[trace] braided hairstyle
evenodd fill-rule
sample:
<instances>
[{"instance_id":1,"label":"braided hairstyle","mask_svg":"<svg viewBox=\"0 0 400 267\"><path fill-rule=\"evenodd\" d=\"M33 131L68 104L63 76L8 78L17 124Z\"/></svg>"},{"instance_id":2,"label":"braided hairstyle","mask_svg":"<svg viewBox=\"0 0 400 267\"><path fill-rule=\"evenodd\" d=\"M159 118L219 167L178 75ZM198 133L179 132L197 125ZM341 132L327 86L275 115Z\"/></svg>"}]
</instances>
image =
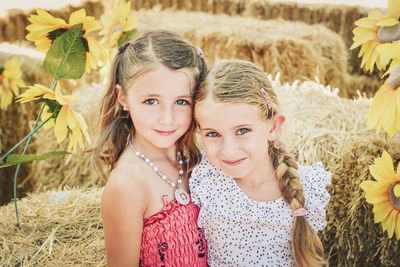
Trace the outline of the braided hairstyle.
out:
<instances>
[{"instance_id":1,"label":"braided hairstyle","mask_svg":"<svg viewBox=\"0 0 400 267\"><path fill-rule=\"evenodd\" d=\"M257 106L266 121L272 119L279 111L279 107L277 97L269 81L264 72L253 63L239 60L219 60L210 70L205 80L200 87L200 89L194 96L195 103L197 105L210 99L218 103L244 103ZM289 204L292 210L303 208L305 203L304 191L299 179L298 166L295 160L285 149L282 143L278 141L269 141L268 152L278 180L281 193L285 202ZM292 252L296 266L306 267L315 266L320 266L324 264L324 253L322 243L307 221L304 216L295 216L292 231ZM265 88L262 94L260 88ZM270 100L266 101L264 94Z\"/></svg>"},{"instance_id":2,"label":"braided hairstyle","mask_svg":"<svg viewBox=\"0 0 400 267\"><path fill-rule=\"evenodd\" d=\"M172 70L184 69L193 74L195 83L192 94L196 94L200 83L205 77L207 69L204 57L198 48L189 43L175 33L160 30L148 32L125 44L120 48L112 63L109 79L108 87L102 99L98 128L99 136L93 150L93 158L96 169L104 179L108 178L103 166L108 167L107 171L111 171L114 167L126 146L128 135L135 135L135 128L129 115L129 112L122 107L118 102L116 84L120 85L125 95L126 89L136 80L149 71L161 64ZM200 154L198 149L195 144L195 136L196 126L193 118L191 124L188 130L177 142L177 149L182 151L187 160L184 168L187 174L200 160Z\"/></svg>"}]
</instances>

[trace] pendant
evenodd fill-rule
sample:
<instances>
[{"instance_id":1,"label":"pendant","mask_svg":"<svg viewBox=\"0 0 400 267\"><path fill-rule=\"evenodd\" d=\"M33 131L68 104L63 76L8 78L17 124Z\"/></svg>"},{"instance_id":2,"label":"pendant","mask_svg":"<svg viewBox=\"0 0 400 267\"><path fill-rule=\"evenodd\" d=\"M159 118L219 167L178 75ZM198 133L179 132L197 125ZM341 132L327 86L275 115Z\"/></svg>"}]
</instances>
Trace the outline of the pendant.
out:
<instances>
[{"instance_id":1,"label":"pendant","mask_svg":"<svg viewBox=\"0 0 400 267\"><path fill-rule=\"evenodd\" d=\"M179 188L177 188L174 193L175 197L175 198L178 202L179 203L183 205L187 205L190 201L190 197L188 193L183 190Z\"/></svg>"}]
</instances>

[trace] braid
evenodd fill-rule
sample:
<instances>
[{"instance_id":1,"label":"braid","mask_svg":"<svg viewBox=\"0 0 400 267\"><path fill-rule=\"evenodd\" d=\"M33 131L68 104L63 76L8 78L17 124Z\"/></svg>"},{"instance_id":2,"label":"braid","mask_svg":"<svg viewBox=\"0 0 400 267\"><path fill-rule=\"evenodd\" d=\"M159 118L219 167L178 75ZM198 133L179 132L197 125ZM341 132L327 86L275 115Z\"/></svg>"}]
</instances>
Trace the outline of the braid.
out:
<instances>
[{"instance_id":1,"label":"braid","mask_svg":"<svg viewBox=\"0 0 400 267\"><path fill-rule=\"evenodd\" d=\"M292 210L303 208L305 204L304 190L300 182L297 163L286 151L282 143L276 142L271 142L269 146L269 152L272 163L276 173L283 199L289 204ZM306 267L313 266L322 266L323 264L324 253L322 243L303 215L298 217L294 217L294 221L292 233L292 251L296 266Z\"/></svg>"}]
</instances>

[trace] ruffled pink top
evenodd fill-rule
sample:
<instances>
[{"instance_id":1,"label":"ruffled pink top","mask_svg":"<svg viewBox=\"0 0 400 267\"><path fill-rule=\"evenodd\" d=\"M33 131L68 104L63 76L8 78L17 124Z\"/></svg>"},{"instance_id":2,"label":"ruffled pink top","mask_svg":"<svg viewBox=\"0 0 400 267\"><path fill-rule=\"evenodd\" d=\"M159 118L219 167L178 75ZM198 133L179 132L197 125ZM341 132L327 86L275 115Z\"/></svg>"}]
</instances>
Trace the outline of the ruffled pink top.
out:
<instances>
[{"instance_id":1,"label":"ruffled pink top","mask_svg":"<svg viewBox=\"0 0 400 267\"><path fill-rule=\"evenodd\" d=\"M168 202L167 196L163 196L164 207L161 211L144 220L141 245L140 260L140 266L188 266L192 267L199 266L207 266L207 252L206 241L202 229L198 228L197 223L199 212L199 207L191 201L186 205L181 204L175 200Z\"/></svg>"}]
</instances>

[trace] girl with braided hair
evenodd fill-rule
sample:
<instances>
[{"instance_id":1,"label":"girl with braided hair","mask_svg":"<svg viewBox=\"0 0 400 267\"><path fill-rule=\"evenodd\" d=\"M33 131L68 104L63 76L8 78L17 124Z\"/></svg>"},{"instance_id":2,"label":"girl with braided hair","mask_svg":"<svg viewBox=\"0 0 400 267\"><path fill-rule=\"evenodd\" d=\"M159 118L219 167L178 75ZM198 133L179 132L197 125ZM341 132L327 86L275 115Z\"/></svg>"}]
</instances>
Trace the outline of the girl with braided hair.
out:
<instances>
[{"instance_id":1,"label":"girl with braided hair","mask_svg":"<svg viewBox=\"0 0 400 267\"><path fill-rule=\"evenodd\" d=\"M193 170L189 184L194 202L200 206L199 227L203 228L208 248L208 265L213 266L318 266L324 265L324 253L322 244L316 233L326 226L325 208L329 200L329 195L325 188L330 182L331 174L325 171L321 162L308 166L298 166L292 156L286 152L282 143L278 141L280 129L286 118L279 113L277 98L264 72L253 63L237 60L221 60L209 72L199 91L194 95L195 105L195 115L200 131L205 152L199 165Z\"/></svg>"}]
</instances>

